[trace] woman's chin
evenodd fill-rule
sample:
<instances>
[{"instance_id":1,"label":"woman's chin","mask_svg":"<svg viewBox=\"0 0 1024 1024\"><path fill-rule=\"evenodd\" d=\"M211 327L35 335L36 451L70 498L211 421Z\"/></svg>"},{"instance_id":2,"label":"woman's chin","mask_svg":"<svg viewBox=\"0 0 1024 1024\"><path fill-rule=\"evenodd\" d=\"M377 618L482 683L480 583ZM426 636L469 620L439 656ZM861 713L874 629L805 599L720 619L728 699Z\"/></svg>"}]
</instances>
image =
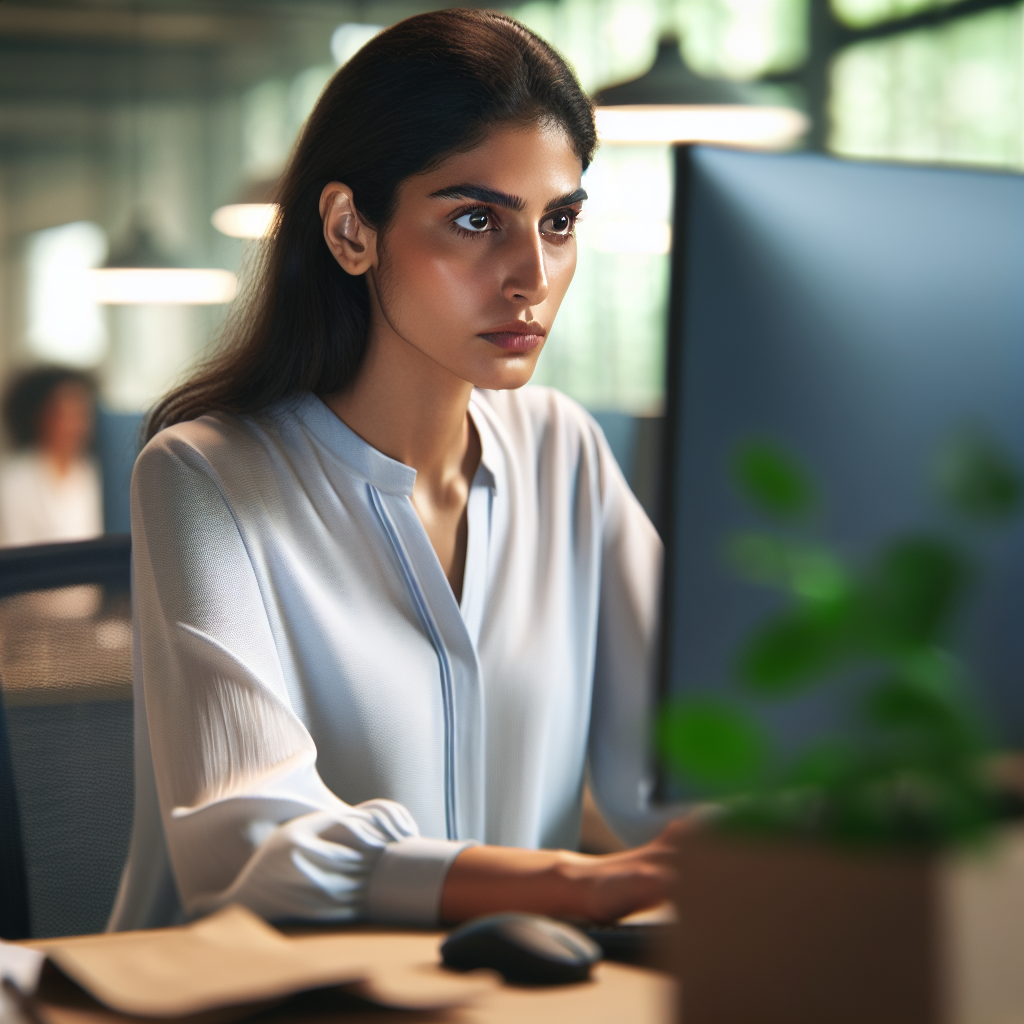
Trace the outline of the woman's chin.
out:
<instances>
[{"instance_id":1,"label":"woman's chin","mask_svg":"<svg viewBox=\"0 0 1024 1024\"><path fill-rule=\"evenodd\" d=\"M498 359L487 359L482 366L478 363L469 379L475 387L488 390L515 390L529 383L535 371L541 348L522 354L503 353Z\"/></svg>"},{"instance_id":2,"label":"woman's chin","mask_svg":"<svg viewBox=\"0 0 1024 1024\"><path fill-rule=\"evenodd\" d=\"M518 365L493 368L487 372L475 375L472 382L474 387L489 390L514 390L520 388L529 383L535 370L536 359L528 360L515 360Z\"/></svg>"}]
</instances>

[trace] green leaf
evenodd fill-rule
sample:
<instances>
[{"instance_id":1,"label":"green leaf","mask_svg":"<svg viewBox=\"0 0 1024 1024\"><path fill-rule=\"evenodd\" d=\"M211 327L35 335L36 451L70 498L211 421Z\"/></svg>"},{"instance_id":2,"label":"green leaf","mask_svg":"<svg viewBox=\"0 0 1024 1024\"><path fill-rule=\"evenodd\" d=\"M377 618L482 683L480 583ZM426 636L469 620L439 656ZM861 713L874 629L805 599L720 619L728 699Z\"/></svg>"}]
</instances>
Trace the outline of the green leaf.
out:
<instances>
[{"instance_id":1,"label":"green leaf","mask_svg":"<svg viewBox=\"0 0 1024 1024\"><path fill-rule=\"evenodd\" d=\"M938 475L940 490L952 506L962 513L973 518L992 521L1006 519L1020 508L1023 487L1020 472L1011 459L992 439L977 431L963 431L949 442L939 457Z\"/></svg>"},{"instance_id":2,"label":"green leaf","mask_svg":"<svg viewBox=\"0 0 1024 1024\"><path fill-rule=\"evenodd\" d=\"M946 700L956 693L963 680L964 670L959 660L948 651L936 647L922 648L911 650L898 660L898 673L900 677L938 695Z\"/></svg>"},{"instance_id":3,"label":"green leaf","mask_svg":"<svg viewBox=\"0 0 1024 1024\"><path fill-rule=\"evenodd\" d=\"M956 697L956 691L943 691L921 680L897 676L885 681L872 689L865 698L863 712L865 719L874 729L876 738L887 751L890 762L901 767L938 763L941 769L952 766L958 756L972 758L984 747L983 737L972 716Z\"/></svg>"},{"instance_id":4,"label":"green leaf","mask_svg":"<svg viewBox=\"0 0 1024 1024\"><path fill-rule=\"evenodd\" d=\"M740 488L751 501L765 513L783 519L792 519L806 514L814 504L813 486L798 463L778 446L762 441L752 441L742 445L735 454L733 461L733 471Z\"/></svg>"},{"instance_id":5,"label":"green leaf","mask_svg":"<svg viewBox=\"0 0 1024 1024\"><path fill-rule=\"evenodd\" d=\"M707 697L679 700L666 708L659 721L659 747L672 766L682 777L714 792L734 791L750 785L761 775L767 762L769 746L766 737L756 722L733 704Z\"/></svg>"},{"instance_id":6,"label":"green leaf","mask_svg":"<svg viewBox=\"0 0 1024 1024\"><path fill-rule=\"evenodd\" d=\"M741 651L738 667L740 677L748 688L765 696L781 697L806 689L821 681L827 673L839 667L849 657L852 620L852 608L844 603L826 606L804 604L776 618L755 632Z\"/></svg>"},{"instance_id":7,"label":"green leaf","mask_svg":"<svg viewBox=\"0 0 1024 1024\"><path fill-rule=\"evenodd\" d=\"M925 537L911 537L894 543L882 555L870 576L864 594L864 602L876 639L887 649L935 645L944 636L970 575L967 566L950 545L942 541Z\"/></svg>"},{"instance_id":8,"label":"green leaf","mask_svg":"<svg viewBox=\"0 0 1024 1024\"><path fill-rule=\"evenodd\" d=\"M839 601L849 589L848 573L841 562L825 548L807 545L795 545L790 548L790 583L794 592L807 600L832 603Z\"/></svg>"},{"instance_id":9,"label":"green leaf","mask_svg":"<svg viewBox=\"0 0 1024 1024\"><path fill-rule=\"evenodd\" d=\"M727 554L730 562L740 575L749 581L764 584L787 585L789 578L789 556L786 542L779 538L763 534L741 533L730 538L727 547Z\"/></svg>"},{"instance_id":10,"label":"green leaf","mask_svg":"<svg viewBox=\"0 0 1024 1024\"><path fill-rule=\"evenodd\" d=\"M827 740L816 743L802 753L794 762L786 778L787 783L798 786L810 786L824 788L842 786L857 771L857 753L848 743L837 740Z\"/></svg>"},{"instance_id":11,"label":"green leaf","mask_svg":"<svg viewBox=\"0 0 1024 1024\"><path fill-rule=\"evenodd\" d=\"M824 547L794 543L768 534L740 533L730 539L727 550L729 560L742 577L756 583L788 587L799 596L814 601L836 601L847 591L849 585L847 572L841 562Z\"/></svg>"}]
</instances>

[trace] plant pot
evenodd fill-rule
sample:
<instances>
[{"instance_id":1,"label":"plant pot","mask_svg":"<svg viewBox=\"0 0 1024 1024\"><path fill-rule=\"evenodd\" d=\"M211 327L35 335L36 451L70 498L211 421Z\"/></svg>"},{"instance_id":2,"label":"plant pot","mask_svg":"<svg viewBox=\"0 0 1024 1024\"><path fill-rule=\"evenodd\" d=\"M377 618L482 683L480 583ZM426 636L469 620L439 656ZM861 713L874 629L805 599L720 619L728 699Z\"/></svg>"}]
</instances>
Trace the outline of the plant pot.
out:
<instances>
[{"instance_id":1,"label":"plant pot","mask_svg":"<svg viewBox=\"0 0 1024 1024\"><path fill-rule=\"evenodd\" d=\"M680 851L676 897L680 920L668 955L681 982L681 1019L687 1024L1021 1024L1024 1020L1024 830L1014 830L983 851L955 854L856 852L802 842L744 840L718 835L695 836Z\"/></svg>"}]
</instances>

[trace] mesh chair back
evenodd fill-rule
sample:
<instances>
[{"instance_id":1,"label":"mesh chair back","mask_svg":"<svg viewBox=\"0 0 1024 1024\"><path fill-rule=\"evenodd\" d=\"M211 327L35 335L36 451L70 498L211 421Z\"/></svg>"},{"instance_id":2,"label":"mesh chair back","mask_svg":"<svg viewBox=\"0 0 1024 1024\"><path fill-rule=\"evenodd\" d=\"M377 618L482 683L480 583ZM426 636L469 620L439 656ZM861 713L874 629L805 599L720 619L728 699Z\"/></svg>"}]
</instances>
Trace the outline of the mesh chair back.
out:
<instances>
[{"instance_id":1,"label":"mesh chair back","mask_svg":"<svg viewBox=\"0 0 1024 1024\"><path fill-rule=\"evenodd\" d=\"M0 550L0 691L4 713L0 718L0 834L0 934L7 938L78 934L102 930L112 907L130 838L133 807L133 757L131 673L130 538L123 534L87 542Z\"/></svg>"}]
</instances>

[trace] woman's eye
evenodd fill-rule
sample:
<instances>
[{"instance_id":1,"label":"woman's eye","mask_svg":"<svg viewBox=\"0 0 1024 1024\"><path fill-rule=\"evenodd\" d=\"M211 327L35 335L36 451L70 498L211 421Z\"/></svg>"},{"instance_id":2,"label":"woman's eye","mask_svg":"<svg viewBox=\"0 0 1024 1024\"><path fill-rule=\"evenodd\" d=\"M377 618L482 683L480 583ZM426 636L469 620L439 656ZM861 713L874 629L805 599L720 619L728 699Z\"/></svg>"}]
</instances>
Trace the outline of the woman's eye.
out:
<instances>
[{"instance_id":1,"label":"woman's eye","mask_svg":"<svg viewBox=\"0 0 1024 1024\"><path fill-rule=\"evenodd\" d=\"M541 231L546 234L560 235L564 236L572 234L575 223L575 216L570 212L563 211L555 213L544 220L541 225Z\"/></svg>"},{"instance_id":2,"label":"woman's eye","mask_svg":"<svg viewBox=\"0 0 1024 1024\"><path fill-rule=\"evenodd\" d=\"M488 230L491 226L491 219L489 213L482 210L478 210L464 214L456 219L454 223L465 230L476 233L480 233Z\"/></svg>"}]
</instances>

